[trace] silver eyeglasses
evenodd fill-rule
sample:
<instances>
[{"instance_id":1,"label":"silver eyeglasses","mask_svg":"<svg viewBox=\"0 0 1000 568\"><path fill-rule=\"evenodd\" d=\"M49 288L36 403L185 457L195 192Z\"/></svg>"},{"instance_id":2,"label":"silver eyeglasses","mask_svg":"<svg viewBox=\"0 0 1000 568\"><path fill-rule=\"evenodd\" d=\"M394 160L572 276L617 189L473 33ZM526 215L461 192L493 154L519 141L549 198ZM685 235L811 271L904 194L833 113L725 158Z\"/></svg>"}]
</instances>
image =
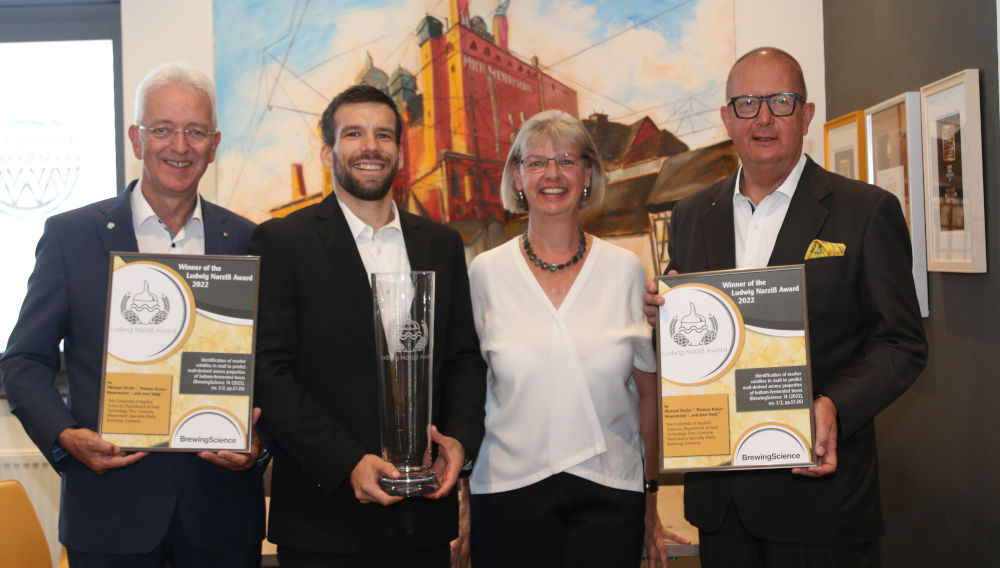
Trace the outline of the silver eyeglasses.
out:
<instances>
[{"instance_id":1,"label":"silver eyeglasses","mask_svg":"<svg viewBox=\"0 0 1000 568\"><path fill-rule=\"evenodd\" d=\"M758 116L761 106L761 101L766 101L768 107L772 116L777 117L789 116L795 112L797 99L805 102L805 98L795 93L784 92L767 95L741 95L730 98L729 102L738 118L743 119L752 119Z\"/></svg>"},{"instance_id":2,"label":"silver eyeglasses","mask_svg":"<svg viewBox=\"0 0 1000 568\"><path fill-rule=\"evenodd\" d=\"M202 146L208 144L213 138L217 131L215 130L189 129L175 129L164 127L148 127L141 125L137 125L138 129L147 133L155 139L161 141L166 141L171 140L179 133L183 133L184 138L189 144L193 145Z\"/></svg>"},{"instance_id":3,"label":"silver eyeglasses","mask_svg":"<svg viewBox=\"0 0 1000 568\"><path fill-rule=\"evenodd\" d=\"M586 157L569 153L561 153L552 157L548 157L541 155L532 155L524 157L520 162L527 172L537 174L545 171L548 166L548 161L554 161L557 167L561 170L569 170L574 168Z\"/></svg>"}]
</instances>

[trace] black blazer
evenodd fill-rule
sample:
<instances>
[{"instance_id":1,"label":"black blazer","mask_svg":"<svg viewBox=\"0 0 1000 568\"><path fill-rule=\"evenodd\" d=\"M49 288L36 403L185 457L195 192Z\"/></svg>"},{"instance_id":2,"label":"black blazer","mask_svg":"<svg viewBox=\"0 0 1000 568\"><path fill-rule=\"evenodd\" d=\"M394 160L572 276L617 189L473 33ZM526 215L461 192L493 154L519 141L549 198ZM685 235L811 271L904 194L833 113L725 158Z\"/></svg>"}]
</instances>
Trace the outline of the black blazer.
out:
<instances>
[{"instance_id":1,"label":"black blazer","mask_svg":"<svg viewBox=\"0 0 1000 568\"><path fill-rule=\"evenodd\" d=\"M702 530L713 531L719 528L730 500L734 501L749 532L761 538L780 542L833 543L878 539L882 530L873 417L892 402L918 377L926 361L927 347L911 274L912 258L909 235L898 199L882 189L830 173L808 159L777 237L768 265L805 264L813 389L830 397L838 409L838 467L836 473L820 479L801 478L783 470L687 474L685 488L685 516ZM733 200L735 175L677 203L671 222L669 269L683 273L735 267ZM845 256L803 260L813 238L846 245Z\"/></svg>"},{"instance_id":2,"label":"black blazer","mask_svg":"<svg viewBox=\"0 0 1000 568\"><path fill-rule=\"evenodd\" d=\"M281 545L340 554L356 554L370 549L389 513L398 515L415 547L435 546L453 540L457 529L457 502L455 490L446 500L411 498L389 508L357 502L349 481L350 473L366 452L381 455L378 416L377 374L371 292L366 270L339 204L333 194L320 203L258 226L249 249L262 257L255 400L262 409L261 422L276 442L268 539ZM400 212L400 221L412 270L436 270L433 399L432 419L442 433L460 440L470 458L475 458L484 431L485 371L473 322L464 248L458 232L423 218Z\"/></svg>"},{"instance_id":3,"label":"black blazer","mask_svg":"<svg viewBox=\"0 0 1000 568\"><path fill-rule=\"evenodd\" d=\"M36 262L16 327L0 362L0 371L11 408L37 447L52 462L52 450L60 432L70 426L86 427L96 431L106 312L109 258L110 251L137 252L130 200L135 181L118 196L49 218L36 250ZM70 549L99 553L131 554L148 552L163 539L175 507L193 543L209 551L251 546L263 539L264 506L261 470L234 472L205 462L193 454L153 453L131 466L99 476L69 455L53 465L62 475L60 541ZM206 254L245 254L254 224L241 217L202 199ZM69 394L65 403L53 383L59 366L59 341L63 339Z\"/></svg>"}]
</instances>

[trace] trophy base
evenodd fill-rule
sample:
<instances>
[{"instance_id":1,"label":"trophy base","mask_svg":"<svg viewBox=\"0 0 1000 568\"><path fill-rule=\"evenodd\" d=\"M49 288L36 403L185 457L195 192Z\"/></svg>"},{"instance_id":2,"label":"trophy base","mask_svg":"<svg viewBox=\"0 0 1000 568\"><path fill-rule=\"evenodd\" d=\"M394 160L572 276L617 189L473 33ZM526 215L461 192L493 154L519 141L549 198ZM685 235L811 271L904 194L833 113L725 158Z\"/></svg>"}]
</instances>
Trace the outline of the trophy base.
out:
<instances>
[{"instance_id":1,"label":"trophy base","mask_svg":"<svg viewBox=\"0 0 1000 568\"><path fill-rule=\"evenodd\" d=\"M420 496L430 494L438 490L440 486L433 473L422 475L416 475L394 479L388 477L382 476L379 481L380 487L388 494L394 496L409 497Z\"/></svg>"}]
</instances>

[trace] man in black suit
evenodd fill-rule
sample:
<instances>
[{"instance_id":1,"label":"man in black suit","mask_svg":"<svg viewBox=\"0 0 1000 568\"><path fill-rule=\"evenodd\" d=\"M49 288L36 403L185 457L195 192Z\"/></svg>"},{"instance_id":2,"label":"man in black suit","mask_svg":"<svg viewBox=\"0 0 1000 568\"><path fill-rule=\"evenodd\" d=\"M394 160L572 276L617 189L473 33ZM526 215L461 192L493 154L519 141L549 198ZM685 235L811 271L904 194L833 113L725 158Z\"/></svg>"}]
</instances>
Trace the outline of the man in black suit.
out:
<instances>
[{"instance_id":1,"label":"man in black suit","mask_svg":"<svg viewBox=\"0 0 1000 568\"><path fill-rule=\"evenodd\" d=\"M259 566L264 527L263 463L255 463L261 448L255 431L252 453L128 453L97 435L110 251L201 254L245 254L254 224L199 197L198 185L219 144L212 80L184 64L168 63L153 69L137 89L135 122L128 131L135 156L143 162L142 175L118 196L49 218L36 250L36 260L20 315L0 363L0 372L11 409L39 449L62 476L59 535L73 567ZM65 402L53 382L60 365L59 344L63 342L69 394Z\"/></svg>"},{"instance_id":2,"label":"man in black suit","mask_svg":"<svg viewBox=\"0 0 1000 568\"><path fill-rule=\"evenodd\" d=\"M927 348L911 275L912 255L907 227L897 198L881 189L825 171L802 153L803 138L813 117L814 106L807 102L803 73L793 57L775 48L760 48L743 55L732 67L727 82L728 104L721 109L722 119L742 161L739 173L680 202L674 209L670 234L668 272L687 272L797 264L805 265L818 465L806 468L687 474L685 481L685 515L699 530L703 567L878 567L878 540L882 531L873 417L894 400L916 379L925 364ZM648 282L645 310L652 323L661 300Z\"/></svg>"},{"instance_id":3,"label":"man in black suit","mask_svg":"<svg viewBox=\"0 0 1000 568\"><path fill-rule=\"evenodd\" d=\"M333 170L334 192L320 203L258 226L249 249L261 257L260 311L255 398L263 410L262 421L275 440L269 539L277 544L281 566L448 566L450 541L457 533L457 498L451 491L463 466L470 464L480 445L484 427L485 371L474 327L463 243L456 231L397 209L389 191L400 163L401 119L392 99L374 87L353 86L335 97L321 118L323 165ZM438 455L433 465L442 487L431 496L405 499L389 496L378 485L379 476L393 474L394 466L381 459L377 386L378 380L370 276L371 272L433 270L436 275L432 422L438 427L431 434Z\"/></svg>"}]
</instances>

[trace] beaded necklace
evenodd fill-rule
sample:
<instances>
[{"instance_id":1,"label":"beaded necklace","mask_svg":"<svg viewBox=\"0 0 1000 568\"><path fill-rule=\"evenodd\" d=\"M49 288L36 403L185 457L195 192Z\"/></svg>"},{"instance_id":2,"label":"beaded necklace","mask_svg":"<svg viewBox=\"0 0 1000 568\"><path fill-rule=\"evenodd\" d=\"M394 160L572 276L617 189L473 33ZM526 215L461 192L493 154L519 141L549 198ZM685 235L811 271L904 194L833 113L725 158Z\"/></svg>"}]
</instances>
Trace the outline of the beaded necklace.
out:
<instances>
[{"instance_id":1,"label":"beaded necklace","mask_svg":"<svg viewBox=\"0 0 1000 568\"><path fill-rule=\"evenodd\" d=\"M522 239L526 254L530 261L544 270L555 271L563 269L573 264L578 263L585 253L586 249L586 238L584 233L581 228L579 231L580 237L580 244L578 249L574 256L568 261L562 264L548 263L543 261L536 256L530 244L527 231L523 234Z\"/></svg>"}]
</instances>

